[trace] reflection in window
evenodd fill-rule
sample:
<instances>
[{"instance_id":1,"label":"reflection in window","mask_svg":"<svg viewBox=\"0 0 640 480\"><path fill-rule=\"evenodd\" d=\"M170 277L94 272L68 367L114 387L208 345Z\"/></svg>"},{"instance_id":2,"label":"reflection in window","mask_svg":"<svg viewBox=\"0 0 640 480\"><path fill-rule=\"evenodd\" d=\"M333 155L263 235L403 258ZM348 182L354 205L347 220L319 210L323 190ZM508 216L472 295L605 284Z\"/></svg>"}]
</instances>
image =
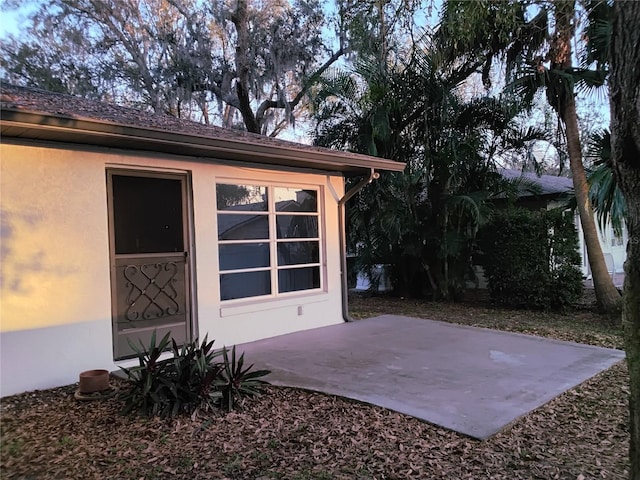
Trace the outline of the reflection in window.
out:
<instances>
[{"instance_id":1,"label":"reflection in window","mask_svg":"<svg viewBox=\"0 0 640 480\"><path fill-rule=\"evenodd\" d=\"M319 242L315 241L308 241L306 242L282 242L278 243L278 265L291 265L304 264L319 263Z\"/></svg>"},{"instance_id":2,"label":"reflection in window","mask_svg":"<svg viewBox=\"0 0 640 480\"><path fill-rule=\"evenodd\" d=\"M317 212L317 190L303 190L295 188L290 188L276 187L274 190L274 196L276 204L276 211L291 212Z\"/></svg>"},{"instance_id":3,"label":"reflection in window","mask_svg":"<svg viewBox=\"0 0 640 480\"><path fill-rule=\"evenodd\" d=\"M318 190L275 186L222 183L216 187L221 299L228 300L270 295L275 296L283 293L317 289L321 288L321 250L318 201Z\"/></svg>"},{"instance_id":4,"label":"reflection in window","mask_svg":"<svg viewBox=\"0 0 640 480\"><path fill-rule=\"evenodd\" d=\"M268 205L268 200L266 191L266 187L261 186L247 185L219 184L216 187L217 210L224 210L247 211L267 211Z\"/></svg>"},{"instance_id":5,"label":"reflection in window","mask_svg":"<svg viewBox=\"0 0 640 480\"><path fill-rule=\"evenodd\" d=\"M282 215L278 214L276 217L277 233L277 237L281 239L288 238L314 238L318 237L318 216L300 215Z\"/></svg>"},{"instance_id":6,"label":"reflection in window","mask_svg":"<svg viewBox=\"0 0 640 480\"><path fill-rule=\"evenodd\" d=\"M265 267L269 267L270 263L270 251L268 243L241 243L237 244L219 245L219 256L220 270L230 270L245 269Z\"/></svg>"},{"instance_id":7,"label":"reflection in window","mask_svg":"<svg viewBox=\"0 0 640 480\"><path fill-rule=\"evenodd\" d=\"M259 239L269 239L269 234L268 216L266 214L260 215L250 215L226 214L218 213L218 240L236 240Z\"/></svg>"},{"instance_id":8,"label":"reflection in window","mask_svg":"<svg viewBox=\"0 0 640 480\"><path fill-rule=\"evenodd\" d=\"M236 273L220 274L220 280L221 300L226 300L251 297L267 295L271 294L271 286L270 271L263 271Z\"/></svg>"},{"instance_id":9,"label":"reflection in window","mask_svg":"<svg viewBox=\"0 0 640 480\"><path fill-rule=\"evenodd\" d=\"M279 293L305 290L320 288L320 272L319 267L305 267L307 268L284 269L278 271Z\"/></svg>"}]
</instances>

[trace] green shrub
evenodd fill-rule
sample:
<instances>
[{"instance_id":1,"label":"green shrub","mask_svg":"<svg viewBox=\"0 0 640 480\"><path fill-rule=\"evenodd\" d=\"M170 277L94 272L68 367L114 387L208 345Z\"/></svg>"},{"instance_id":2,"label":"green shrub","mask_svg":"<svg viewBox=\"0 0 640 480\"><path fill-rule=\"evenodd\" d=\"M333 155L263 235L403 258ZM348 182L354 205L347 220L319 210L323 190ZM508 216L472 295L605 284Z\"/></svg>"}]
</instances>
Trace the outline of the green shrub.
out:
<instances>
[{"instance_id":1,"label":"green shrub","mask_svg":"<svg viewBox=\"0 0 640 480\"><path fill-rule=\"evenodd\" d=\"M252 371L254 365L252 364L244 369L244 352L238 359L236 356L236 350L234 345L229 356L227 349L223 349L222 353L224 362L215 382L216 386L222 394L221 405L229 411L233 410L234 406L238 400L246 396L255 396L261 394L262 386L267 383L259 378L271 373L267 370L262 370Z\"/></svg>"},{"instance_id":2,"label":"green shrub","mask_svg":"<svg viewBox=\"0 0 640 480\"><path fill-rule=\"evenodd\" d=\"M259 395L267 381L259 379L271 372L267 370L251 371L253 365L243 369L244 354L236 361L235 345L230 359L226 347L218 351L213 349L214 340L209 343L206 336L201 344L196 340L179 347L168 332L156 346L156 335L154 331L148 347L131 345L136 352L139 365L132 368L120 367L130 382L130 388L121 395L125 403L122 413L126 414L135 411L151 416L156 415L164 417L193 412L198 409L207 410L223 407L229 410L233 409L236 401L245 396ZM161 354L170 347L172 354L170 358L160 359ZM214 361L219 357L222 361Z\"/></svg>"},{"instance_id":3,"label":"green shrub","mask_svg":"<svg viewBox=\"0 0 640 480\"><path fill-rule=\"evenodd\" d=\"M481 260L492 300L496 303L517 308L548 309L558 309L572 304L581 296L583 287L578 248L577 234L571 213L558 210L543 210L535 212L518 208L510 208L496 213L492 219L479 235L479 243L482 254Z\"/></svg>"}]
</instances>

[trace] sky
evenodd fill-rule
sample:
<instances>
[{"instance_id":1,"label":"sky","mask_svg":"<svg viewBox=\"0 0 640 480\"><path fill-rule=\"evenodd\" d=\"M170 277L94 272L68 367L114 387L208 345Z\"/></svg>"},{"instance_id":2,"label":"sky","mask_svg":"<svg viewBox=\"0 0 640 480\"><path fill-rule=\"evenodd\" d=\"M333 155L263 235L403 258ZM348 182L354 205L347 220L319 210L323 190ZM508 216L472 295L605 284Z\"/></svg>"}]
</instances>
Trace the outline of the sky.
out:
<instances>
[{"instance_id":1,"label":"sky","mask_svg":"<svg viewBox=\"0 0 640 480\"><path fill-rule=\"evenodd\" d=\"M37 3L33 1L28 1L22 2L20 7L17 9L8 8L6 5L6 1L2 0L0 3L0 38L5 38L10 34L17 35L28 14L37 8Z\"/></svg>"}]
</instances>

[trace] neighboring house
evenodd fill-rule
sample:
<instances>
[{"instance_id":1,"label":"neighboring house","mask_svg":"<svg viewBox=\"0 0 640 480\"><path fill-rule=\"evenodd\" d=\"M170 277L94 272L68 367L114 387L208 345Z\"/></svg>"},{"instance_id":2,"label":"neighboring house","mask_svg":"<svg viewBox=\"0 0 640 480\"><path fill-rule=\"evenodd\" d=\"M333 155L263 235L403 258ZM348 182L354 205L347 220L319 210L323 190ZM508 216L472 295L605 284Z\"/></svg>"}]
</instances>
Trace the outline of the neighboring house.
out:
<instances>
[{"instance_id":1,"label":"neighboring house","mask_svg":"<svg viewBox=\"0 0 640 480\"><path fill-rule=\"evenodd\" d=\"M238 131L205 126L197 123L33 89L2 85L0 99L1 146L0 189L2 256L0 359L0 395L73 383L82 371L95 368L113 369L133 363L130 342L147 342L154 329L161 335L170 332L179 343L208 335L219 347L342 322L344 309L342 284L344 176L365 174L373 178L376 170L401 171L405 165L383 159L303 145Z\"/></svg>"},{"instance_id":2,"label":"neighboring house","mask_svg":"<svg viewBox=\"0 0 640 480\"><path fill-rule=\"evenodd\" d=\"M568 199L573 197L573 183L570 178L551 175L538 175L533 172L525 172L515 169L500 169L499 171L502 176L507 179L513 180L522 178L528 182L533 183L537 186L538 190L534 192L533 189L527 189L526 186L520 188L518 193L517 204L530 209L548 209L558 207L566 204Z\"/></svg>"},{"instance_id":3,"label":"neighboring house","mask_svg":"<svg viewBox=\"0 0 640 480\"><path fill-rule=\"evenodd\" d=\"M512 179L522 177L529 181L536 183L541 190L535 193L524 190L518 196L517 204L527 208L535 209L544 208L548 209L564 205L569 197L573 196L573 182L570 178L547 175L538 175L531 172L523 172L513 169L504 169L500 171L504 177ZM608 225L603 229L597 225L601 247L610 273L623 273L623 265L626 258L626 247L628 240L628 231L623 227L623 236L619 238L615 237L612 226ZM576 212L575 222L578 230L579 245L582 261L582 272L586 277L590 277L590 272L582 228Z\"/></svg>"},{"instance_id":4,"label":"neighboring house","mask_svg":"<svg viewBox=\"0 0 640 480\"><path fill-rule=\"evenodd\" d=\"M522 187L518 193L516 205L533 210L561 207L567 204L569 199L574 196L573 189L573 181L569 178L550 175L538 175L532 172L525 172L515 169L499 169L502 176L508 179L514 179L523 178L529 182L536 184L537 190ZM597 225L600 242L610 274L623 272L623 265L626 258L626 247L628 240L628 232L623 225L623 236L618 238L614 235L613 228L608 224L604 230ZM581 269L584 277L590 277L590 272L581 224L576 211L575 222L578 230L579 246L581 257ZM378 265L371 274L378 276L379 281L378 292L387 292L392 290L392 285L384 265ZM356 285L354 290L358 292L364 292L371 289L371 283L367 275L363 272L358 272ZM475 268L478 279L477 285L472 282L468 283L469 289L476 285L480 288L486 288L486 281L481 267L477 266ZM506 197L500 197L497 202L506 202Z\"/></svg>"}]
</instances>

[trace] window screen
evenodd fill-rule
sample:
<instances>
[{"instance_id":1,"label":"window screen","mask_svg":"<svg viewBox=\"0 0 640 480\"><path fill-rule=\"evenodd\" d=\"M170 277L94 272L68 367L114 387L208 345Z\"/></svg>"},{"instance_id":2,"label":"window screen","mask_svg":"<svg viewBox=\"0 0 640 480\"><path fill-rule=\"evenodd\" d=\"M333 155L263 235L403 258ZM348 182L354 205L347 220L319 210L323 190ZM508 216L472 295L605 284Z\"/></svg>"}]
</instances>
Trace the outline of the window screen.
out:
<instances>
[{"instance_id":1,"label":"window screen","mask_svg":"<svg viewBox=\"0 0 640 480\"><path fill-rule=\"evenodd\" d=\"M182 184L180 180L161 178L120 175L112 175L115 249L115 254L161 253L184 251L183 238Z\"/></svg>"}]
</instances>

